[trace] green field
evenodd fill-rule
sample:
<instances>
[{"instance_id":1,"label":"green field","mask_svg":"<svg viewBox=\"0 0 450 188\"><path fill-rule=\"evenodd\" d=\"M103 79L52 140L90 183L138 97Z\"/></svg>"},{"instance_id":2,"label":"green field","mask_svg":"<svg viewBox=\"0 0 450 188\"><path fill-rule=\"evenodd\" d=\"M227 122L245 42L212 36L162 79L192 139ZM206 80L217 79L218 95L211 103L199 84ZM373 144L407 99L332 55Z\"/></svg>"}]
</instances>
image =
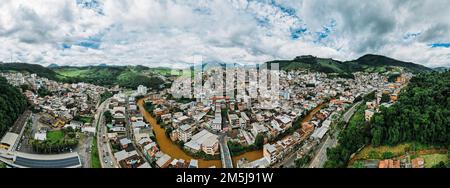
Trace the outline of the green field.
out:
<instances>
[{"instance_id":1,"label":"green field","mask_svg":"<svg viewBox=\"0 0 450 188\"><path fill-rule=\"evenodd\" d=\"M109 87L117 85L128 88L134 89L140 85L144 85L150 88L157 89L165 82L158 76L164 73L164 75L170 72L170 69L162 68L150 68L142 66L89 66L87 67L59 67L51 69L57 76L60 81L65 82L71 83L84 82L93 84L103 86Z\"/></svg>"},{"instance_id":2,"label":"green field","mask_svg":"<svg viewBox=\"0 0 450 188\"><path fill-rule=\"evenodd\" d=\"M98 151L97 136L94 136L91 147L91 168L101 168L101 165ZM99 121L97 121L96 125L96 129L98 129L99 125Z\"/></svg>"},{"instance_id":3,"label":"green field","mask_svg":"<svg viewBox=\"0 0 450 188\"><path fill-rule=\"evenodd\" d=\"M64 133L62 131L58 130L59 131L51 131L47 133L47 140L52 143L56 143L64 139Z\"/></svg>"},{"instance_id":4,"label":"green field","mask_svg":"<svg viewBox=\"0 0 450 188\"><path fill-rule=\"evenodd\" d=\"M382 155L386 152L390 152L394 154L394 156L396 156L403 155L407 149L411 147L411 143L403 143L405 144L401 144L394 146L384 146L374 147L370 145L365 147L356 155L355 155L354 159L360 160L369 159L381 159Z\"/></svg>"},{"instance_id":5,"label":"green field","mask_svg":"<svg viewBox=\"0 0 450 188\"><path fill-rule=\"evenodd\" d=\"M67 69L62 69L55 71L57 73L62 76L67 77L81 77L85 74L89 72L89 70L85 69L69 68Z\"/></svg>"},{"instance_id":6,"label":"green field","mask_svg":"<svg viewBox=\"0 0 450 188\"><path fill-rule=\"evenodd\" d=\"M424 158L425 164L425 168L430 168L435 165L442 161L445 163L447 163L449 159L448 158L447 154L429 154L425 155L420 155L418 156Z\"/></svg>"},{"instance_id":7,"label":"green field","mask_svg":"<svg viewBox=\"0 0 450 188\"><path fill-rule=\"evenodd\" d=\"M92 122L94 118L95 117L89 116L78 116L80 117L76 117L75 120L80 121L84 123L92 123Z\"/></svg>"}]
</instances>

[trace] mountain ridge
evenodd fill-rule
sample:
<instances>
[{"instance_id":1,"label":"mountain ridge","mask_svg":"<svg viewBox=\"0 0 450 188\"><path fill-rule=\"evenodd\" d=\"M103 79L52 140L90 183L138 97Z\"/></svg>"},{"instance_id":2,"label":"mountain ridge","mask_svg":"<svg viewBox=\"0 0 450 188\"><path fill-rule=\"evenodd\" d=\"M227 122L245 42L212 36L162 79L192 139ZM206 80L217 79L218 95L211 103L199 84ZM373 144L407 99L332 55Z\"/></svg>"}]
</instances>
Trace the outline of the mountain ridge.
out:
<instances>
[{"instance_id":1,"label":"mountain ridge","mask_svg":"<svg viewBox=\"0 0 450 188\"><path fill-rule=\"evenodd\" d=\"M432 71L432 69L421 65L409 62L400 61L386 56L370 54L367 54L357 59L348 61L341 61L335 60L331 58L322 58L309 55L296 56L293 60L278 60L270 61L263 64L270 65L278 62L280 69L289 71L290 70L306 70L318 72L331 73L336 73L344 75L348 75L354 72L362 71L371 72L384 72L390 70L394 67L402 67L413 73L425 72Z\"/></svg>"}]
</instances>

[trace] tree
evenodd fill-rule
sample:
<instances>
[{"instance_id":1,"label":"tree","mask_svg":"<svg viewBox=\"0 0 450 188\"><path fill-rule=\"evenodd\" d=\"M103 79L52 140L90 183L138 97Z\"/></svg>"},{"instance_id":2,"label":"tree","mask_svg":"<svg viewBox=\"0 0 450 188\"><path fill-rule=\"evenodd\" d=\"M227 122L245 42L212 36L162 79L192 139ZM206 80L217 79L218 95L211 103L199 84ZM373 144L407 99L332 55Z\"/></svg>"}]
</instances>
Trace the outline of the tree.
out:
<instances>
[{"instance_id":1,"label":"tree","mask_svg":"<svg viewBox=\"0 0 450 188\"><path fill-rule=\"evenodd\" d=\"M364 168L364 162L360 161L356 161L352 166L354 168Z\"/></svg>"},{"instance_id":2,"label":"tree","mask_svg":"<svg viewBox=\"0 0 450 188\"><path fill-rule=\"evenodd\" d=\"M40 87L37 92L39 96L39 97L43 97L47 96L52 95L52 93L44 87Z\"/></svg>"},{"instance_id":3,"label":"tree","mask_svg":"<svg viewBox=\"0 0 450 188\"><path fill-rule=\"evenodd\" d=\"M114 95L110 92L108 91L106 91L101 94L100 95L100 101L102 102L109 98L110 98Z\"/></svg>"},{"instance_id":4,"label":"tree","mask_svg":"<svg viewBox=\"0 0 450 188\"><path fill-rule=\"evenodd\" d=\"M390 159L394 157L394 154L391 152L384 152L382 155L383 159Z\"/></svg>"},{"instance_id":5,"label":"tree","mask_svg":"<svg viewBox=\"0 0 450 188\"><path fill-rule=\"evenodd\" d=\"M390 97L389 94L383 93L381 97L380 103L381 102L382 103L386 103L390 101Z\"/></svg>"},{"instance_id":6,"label":"tree","mask_svg":"<svg viewBox=\"0 0 450 188\"><path fill-rule=\"evenodd\" d=\"M371 159L379 159L380 158L379 154L375 151L373 151L373 150L369 152L368 157Z\"/></svg>"},{"instance_id":7,"label":"tree","mask_svg":"<svg viewBox=\"0 0 450 188\"><path fill-rule=\"evenodd\" d=\"M23 91L31 90L31 87L27 84L22 84L24 85L20 85L20 87L22 90Z\"/></svg>"},{"instance_id":8,"label":"tree","mask_svg":"<svg viewBox=\"0 0 450 188\"><path fill-rule=\"evenodd\" d=\"M296 168L301 168L305 166L303 165L306 165L310 161L312 157L310 155L306 155L302 157L297 159L294 161Z\"/></svg>"},{"instance_id":9,"label":"tree","mask_svg":"<svg viewBox=\"0 0 450 188\"><path fill-rule=\"evenodd\" d=\"M337 161L331 160L327 160L324 164L324 168L338 168L339 167L337 163L335 162Z\"/></svg>"},{"instance_id":10,"label":"tree","mask_svg":"<svg viewBox=\"0 0 450 188\"><path fill-rule=\"evenodd\" d=\"M104 112L103 115L105 119L105 122L108 124L112 123L112 119L113 119L111 112L108 110Z\"/></svg>"},{"instance_id":11,"label":"tree","mask_svg":"<svg viewBox=\"0 0 450 188\"><path fill-rule=\"evenodd\" d=\"M25 96L21 93L19 89L9 84L5 78L1 77L0 78L0 134L1 138L9 128L13 125L16 120L26 109L28 104Z\"/></svg>"},{"instance_id":12,"label":"tree","mask_svg":"<svg viewBox=\"0 0 450 188\"><path fill-rule=\"evenodd\" d=\"M171 132L172 134L173 128L171 126L167 126L169 127L166 127L165 132L166 136L170 137Z\"/></svg>"},{"instance_id":13,"label":"tree","mask_svg":"<svg viewBox=\"0 0 450 188\"><path fill-rule=\"evenodd\" d=\"M264 142L264 138L263 134L259 133L258 133L255 139L255 145L257 149L259 149L263 148Z\"/></svg>"},{"instance_id":14,"label":"tree","mask_svg":"<svg viewBox=\"0 0 450 188\"><path fill-rule=\"evenodd\" d=\"M445 162L441 161L437 164L432 166L432 168L447 168L447 164L446 166Z\"/></svg>"}]
</instances>

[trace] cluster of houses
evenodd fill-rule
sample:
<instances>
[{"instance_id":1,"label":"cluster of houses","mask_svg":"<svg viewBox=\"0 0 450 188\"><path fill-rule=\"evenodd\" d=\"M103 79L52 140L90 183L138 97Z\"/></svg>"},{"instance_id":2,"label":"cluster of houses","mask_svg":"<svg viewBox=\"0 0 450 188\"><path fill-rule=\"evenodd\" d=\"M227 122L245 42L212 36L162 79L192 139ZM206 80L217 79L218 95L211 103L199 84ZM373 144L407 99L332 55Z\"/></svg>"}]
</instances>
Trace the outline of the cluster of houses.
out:
<instances>
[{"instance_id":1,"label":"cluster of houses","mask_svg":"<svg viewBox=\"0 0 450 188\"><path fill-rule=\"evenodd\" d=\"M381 106L383 106L388 107L394 103L398 100L398 96L401 90L412 77L412 73L395 73L393 74L398 74L400 75L396 78L394 83L387 82L387 80L384 80L384 84L382 88L383 89L378 90L376 94L376 98L375 100L366 102L365 118L366 121L370 121L375 113L379 112L380 105ZM389 96L389 101L382 101L382 95L385 95Z\"/></svg>"},{"instance_id":2,"label":"cluster of houses","mask_svg":"<svg viewBox=\"0 0 450 188\"><path fill-rule=\"evenodd\" d=\"M397 158L393 159L375 160L376 159L371 160L367 160L363 161L363 167L366 168L424 168L425 166L425 162L424 158L419 157L412 159L411 159L409 155L404 155L404 156Z\"/></svg>"},{"instance_id":3,"label":"cluster of houses","mask_svg":"<svg viewBox=\"0 0 450 188\"><path fill-rule=\"evenodd\" d=\"M317 73L312 73L306 74L298 71L280 75L285 78L286 82L281 82L281 88L291 92L289 96L295 105L295 101L316 101L322 102L325 99L329 99L326 106L325 104L314 116L307 121L301 123L301 127L291 135L287 136L280 140L272 143L265 143L263 150L263 155L272 165L282 160L287 154L291 153L293 149L297 148L301 142L306 139L313 141L316 143L320 142L329 131L333 123L338 120L344 110L348 108L355 100L359 96L361 97L375 90L383 91L387 84L387 80L386 76L375 73L363 73L359 72L354 74L354 79L334 78L330 79L327 74ZM307 107L308 102L299 104L306 104L302 110L309 111ZM301 152L306 149L300 148ZM304 145L305 148L311 145ZM291 140L294 142L286 142ZM301 157L303 155L297 155Z\"/></svg>"},{"instance_id":4,"label":"cluster of houses","mask_svg":"<svg viewBox=\"0 0 450 188\"><path fill-rule=\"evenodd\" d=\"M77 117L92 117L100 100L100 93L106 92L106 88L86 83L75 83L71 84L58 82L37 76L36 74L22 73L1 73L8 81L11 84L19 88L24 89L20 86L27 85L28 89L22 91L28 100L33 105L34 111L39 111L39 122L47 126L36 132L34 138L38 140L46 140L46 133L48 129L59 128L66 128L70 127L75 130L80 129L84 132L91 134L95 134L95 128L88 122L81 122L74 119ZM50 93L50 95L40 96L38 92L42 89Z\"/></svg>"},{"instance_id":5,"label":"cluster of houses","mask_svg":"<svg viewBox=\"0 0 450 188\"><path fill-rule=\"evenodd\" d=\"M155 106L153 113L165 127L169 126L173 130L170 135L173 142L183 142L185 149L195 152L201 150L208 154L217 154L218 150L216 147L218 142L216 134L221 132L226 133L230 141L236 142L246 146L254 144L257 136L262 135L265 139L264 156L272 164L283 158L285 154L289 153L307 136L311 135L312 139L321 140L329 129L335 116L352 103L358 96L362 96L375 89L384 88L386 76L376 73L355 73L353 79L335 77L322 73L309 73L301 71L293 71L289 72L279 71L279 93L269 96L266 92L255 98L247 96L224 96L200 97L191 101L179 100L168 97L168 90L159 93L155 93L149 101ZM327 102L326 108L321 109L310 121L302 123L299 129L292 134L281 138L278 137L290 129L295 121L303 117L309 112L318 106ZM249 87L245 90L251 94L253 87ZM205 92L199 96L207 96ZM245 83L251 85L250 80ZM237 74L238 77L246 74Z\"/></svg>"},{"instance_id":6,"label":"cluster of houses","mask_svg":"<svg viewBox=\"0 0 450 188\"><path fill-rule=\"evenodd\" d=\"M113 154L116 161L123 168L151 168L151 165L147 161L145 157L139 154L138 150L144 152L152 146L156 147L156 143L150 138L154 137L152 129L145 121L136 104L135 95L129 96L123 93L119 92L111 98L107 109L110 113L112 118L110 122L106 122L107 130L108 130L107 137L110 143L115 146L117 151ZM138 90L135 94L139 92L146 93L147 89L143 86L139 86ZM129 132L130 129L133 133Z\"/></svg>"},{"instance_id":7,"label":"cluster of houses","mask_svg":"<svg viewBox=\"0 0 450 188\"><path fill-rule=\"evenodd\" d=\"M142 96L147 94L147 88L144 86L139 86L135 92L129 95L122 93L115 94L111 99L108 108L112 116L112 122L107 124L108 130L107 138L111 144L117 146L117 151L113 154L115 159L122 168L152 168L150 167L165 168L169 167L178 168L185 168L190 167L194 168L198 167L198 161L194 160L187 162L181 159L173 159L168 155L161 151L158 145L155 141L155 138L152 127L145 121L143 115L138 108L135 97ZM127 134L127 130L131 130L132 134Z\"/></svg>"}]
</instances>

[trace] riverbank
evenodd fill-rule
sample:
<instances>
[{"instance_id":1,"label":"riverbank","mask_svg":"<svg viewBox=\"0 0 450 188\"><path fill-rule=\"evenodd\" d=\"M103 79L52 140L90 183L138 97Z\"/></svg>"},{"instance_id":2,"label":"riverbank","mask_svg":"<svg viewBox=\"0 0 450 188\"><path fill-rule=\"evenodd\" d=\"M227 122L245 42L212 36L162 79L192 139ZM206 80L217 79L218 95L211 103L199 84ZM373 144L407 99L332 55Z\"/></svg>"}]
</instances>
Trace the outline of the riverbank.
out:
<instances>
[{"instance_id":1,"label":"riverbank","mask_svg":"<svg viewBox=\"0 0 450 188\"><path fill-rule=\"evenodd\" d=\"M146 121L150 123L155 133L156 141L160 147L161 151L169 155L173 158L182 159L187 161L195 158L185 153L182 149L178 147L178 145L170 140L166 135L164 129L160 127L155 118L148 112L143 107L144 103L144 99L140 99L137 104ZM249 161L253 161L259 159L263 157L263 150L259 150L255 151L252 151L244 153L238 156L232 157L234 166L235 166L238 160L245 157ZM198 162L200 168L207 168L213 166L219 168L223 166L221 160L213 160L195 159L199 161Z\"/></svg>"},{"instance_id":2,"label":"riverbank","mask_svg":"<svg viewBox=\"0 0 450 188\"><path fill-rule=\"evenodd\" d=\"M169 137L166 136L164 128L159 125L156 120L150 113L145 110L144 105L144 99L139 99L137 103L141 112L143 115L146 121L150 123L155 133L156 141L160 147L161 151L169 155L173 158L182 159L188 161L194 158L188 154L175 143L171 141ZM237 156L232 157L234 167L240 159L245 158L249 161L254 161L259 159L263 157L263 150L249 151ZM195 159L199 161L198 162L200 168L207 168L213 166L219 168L223 166L221 160L215 160ZM310 121L319 110L324 106L329 103L325 102L320 104L311 110L300 122L302 123Z\"/></svg>"}]
</instances>

